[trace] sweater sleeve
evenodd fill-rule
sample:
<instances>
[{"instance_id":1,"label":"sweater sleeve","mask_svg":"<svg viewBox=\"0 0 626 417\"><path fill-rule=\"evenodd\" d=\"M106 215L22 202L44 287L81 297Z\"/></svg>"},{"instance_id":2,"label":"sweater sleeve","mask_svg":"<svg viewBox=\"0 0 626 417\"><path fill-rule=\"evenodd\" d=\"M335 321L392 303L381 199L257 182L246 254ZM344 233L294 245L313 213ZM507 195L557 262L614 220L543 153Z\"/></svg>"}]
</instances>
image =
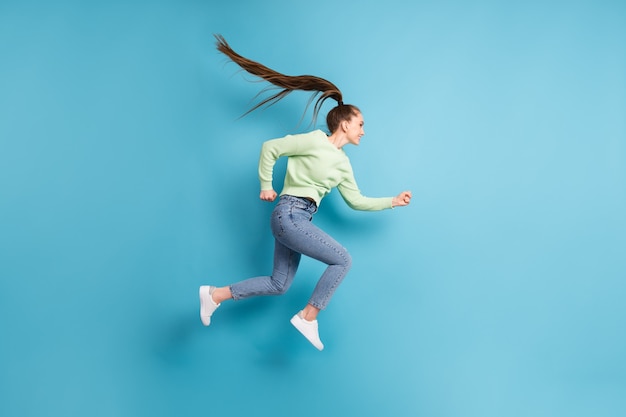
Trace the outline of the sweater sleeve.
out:
<instances>
[{"instance_id":1,"label":"sweater sleeve","mask_svg":"<svg viewBox=\"0 0 626 417\"><path fill-rule=\"evenodd\" d=\"M298 151L300 141L297 139L298 135L288 135L284 137L276 139L269 140L263 143L260 155L258 172L261 186L261 190L269 190L273 189L273 171L276 161L283 156L296 155Z\"/></svg>"},{"instance_id":2,"label":"sweater sleeve","mask_svg":"<svg viewBox=\"0 0 626 417\"><path fill-rule=\"evenodd\" d=\"M386 197L374 198L363 196L358 187L351 168L351 166L345 178L337 187L342 197L349 207L356 210L371 211L378 211L392 208L392 197Z\"/></svg>"}]
</instances>

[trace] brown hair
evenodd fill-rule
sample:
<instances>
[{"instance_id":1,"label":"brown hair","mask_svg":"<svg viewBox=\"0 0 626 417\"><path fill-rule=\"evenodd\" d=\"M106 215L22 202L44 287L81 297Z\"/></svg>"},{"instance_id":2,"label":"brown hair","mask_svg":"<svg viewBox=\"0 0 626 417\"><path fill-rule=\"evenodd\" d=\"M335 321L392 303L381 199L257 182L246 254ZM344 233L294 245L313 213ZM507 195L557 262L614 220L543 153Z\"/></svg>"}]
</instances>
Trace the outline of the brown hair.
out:
<instances>
[{"instance_id":1,"label":"brown hair","mask_svg":"<svg viewBox=\"0 0 626 417\"><path fill-rule=\"evenodd\" d=\"M262 106L271 106L293 91L297 90L310 91L314 92L309 104L318 96L314 106L313 121L315 121L323 104L329 97L338 102L338 106L332 109L327 116L327 122L330 133L334 132L341 121L348 120L360 110L356 106L344 105L341 90L331 82L319 77L308 75L290 76L279 73L259 63L246 58L235 52L228 44L223 36L216 34L217 44L217 49L250 74L255 75L281 89L279 92L265 99L246 112L244 116Z\"/></svg>"},{"instance_id":2,"label":"brown hair","mask_svg":"<svg viewBox=\"0 0 626 417\"><path fill-rule=\"evenodd\" d=\"M326 118L327 125L330 133L334 133L339 126L342 121L350 120L354 116L360 113L360 109L354 105L346 104L340 104L329 111Z\"/></svg>"}]
</instances>

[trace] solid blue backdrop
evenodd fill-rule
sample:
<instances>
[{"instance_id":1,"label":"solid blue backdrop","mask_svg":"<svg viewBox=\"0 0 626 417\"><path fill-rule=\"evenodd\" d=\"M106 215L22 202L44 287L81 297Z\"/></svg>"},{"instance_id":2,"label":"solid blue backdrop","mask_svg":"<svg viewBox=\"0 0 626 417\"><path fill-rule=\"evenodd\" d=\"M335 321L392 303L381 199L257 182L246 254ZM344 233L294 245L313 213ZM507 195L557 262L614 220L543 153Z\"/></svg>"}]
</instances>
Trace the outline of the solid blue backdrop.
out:
<instances>
[{"instance_id":1,"label":"solid blue backdrop","mask_svg":"<svg viewBox=\"0 0 626 417\"><path fill-rule=\"evenodd\" d=\"M626 49L626 5L619 1L366 1L357 3L272 1L163 1L53 2L4 0L0 11L0 416L348 416L622 416L626 405ZM240 118L264 84L254 83L214 49L213 33L222 33L237 52L285 73L318 75L337 83L347 100L363 109L366 135L360 146L347 148L363 193L384 197L409 188L414 194L412 206L378 213L351 212L335 191L323 202L315 221L352 251L354 267L319 320L326 350L318 352L288 324L290 316L306 302L323 266L306 258L291 290L283 297L254 299L223 305L207 329L199 321L197 291L199 284L222 284L271 271L272 243L268 220L273 205L258 200L257 157L262 141L323 126L323 117L310 127L310 111L301 119L309 95L297 92L271 108Z\"/></svg>"}]
</instances>

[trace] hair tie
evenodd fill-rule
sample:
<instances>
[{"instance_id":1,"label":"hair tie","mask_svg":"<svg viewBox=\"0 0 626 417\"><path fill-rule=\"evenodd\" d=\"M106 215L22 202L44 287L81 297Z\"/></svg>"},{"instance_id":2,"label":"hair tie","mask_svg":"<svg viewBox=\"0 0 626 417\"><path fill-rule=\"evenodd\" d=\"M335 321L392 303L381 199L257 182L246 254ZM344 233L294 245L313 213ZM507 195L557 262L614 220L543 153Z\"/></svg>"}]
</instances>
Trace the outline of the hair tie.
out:
<instances>
[{"instance_id":1,"label":"hair tie","mask_svg":"<svg viewBox=\"0 0 626 417\"><path fill-rule=\"evenodd\" d=\"M344 105L343 101L339 100L338 102L338 106L343 106Z\"/></svg>"}]
</instances>

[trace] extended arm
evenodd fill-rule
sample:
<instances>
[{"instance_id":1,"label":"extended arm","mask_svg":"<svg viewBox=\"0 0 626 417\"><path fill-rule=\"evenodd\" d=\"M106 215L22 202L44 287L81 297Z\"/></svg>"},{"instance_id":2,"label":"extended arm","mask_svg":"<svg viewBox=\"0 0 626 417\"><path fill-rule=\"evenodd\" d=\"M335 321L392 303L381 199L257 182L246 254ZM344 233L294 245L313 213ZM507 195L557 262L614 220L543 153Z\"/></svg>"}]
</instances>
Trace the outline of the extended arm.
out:
<instances>
[{"instance_id":1,"label":"extended arm","mask_svg":"<svg viewBox=\"0 0 626 417\"><path fill-rule=\"evenodd\" d=\"M364 210L371 211L387 209L399 206L405 206L410 203L411 195L411 191L405 191L394 197L371 198L362 195L358 187L351 168L348 166L345 180L337 187L346 203L352 208L356 210Z\"/></svg>"}]
</instances>

